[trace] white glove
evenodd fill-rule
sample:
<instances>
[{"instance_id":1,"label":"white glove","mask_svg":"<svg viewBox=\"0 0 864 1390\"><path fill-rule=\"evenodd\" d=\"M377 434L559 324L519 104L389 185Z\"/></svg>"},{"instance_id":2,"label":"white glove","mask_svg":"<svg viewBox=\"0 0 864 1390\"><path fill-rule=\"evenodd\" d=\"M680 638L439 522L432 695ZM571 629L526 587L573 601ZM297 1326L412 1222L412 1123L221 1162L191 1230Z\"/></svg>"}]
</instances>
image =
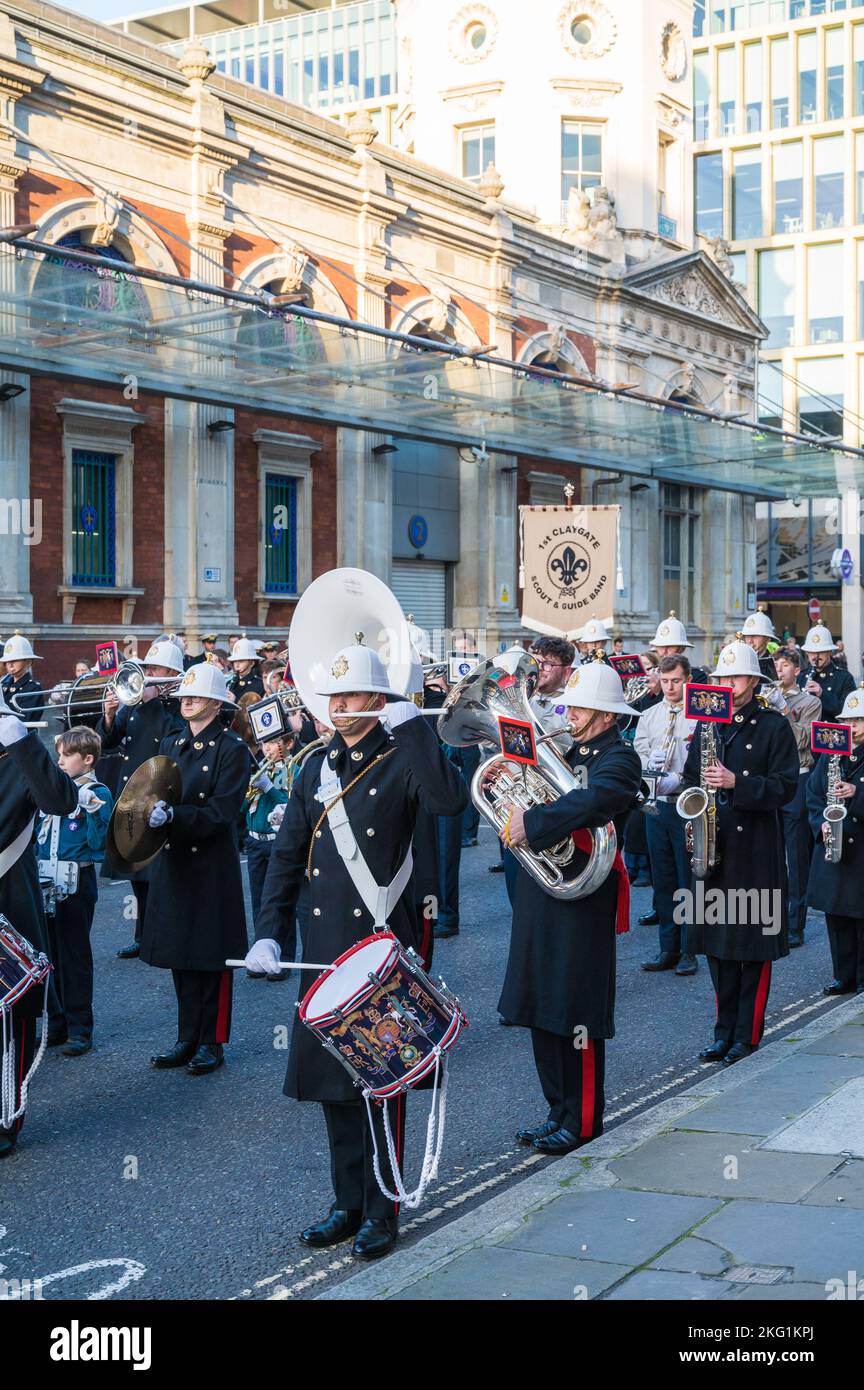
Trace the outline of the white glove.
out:
<instances>
[{"instance_id":1,"label":"white glove","mask_svg":"<svg viewBox=\"0 0 864 1390\"><path fill-rule=\"evenodd\" d=\"M273 789L274 784L266 772L263 771L253 778L251 784L259 793L264 794Z\"/></svg>"},{"instance_id":2,"label":"white glove","mask_svg":"<svg viewBox=\"0 0 864 1390\"><path fill-rule=\"evenodd\" d=\"M163 799L156 802L152 810L148 822L149 826L153 828L158 828L170 822L173 817L173 808L169 806Z\"/></svg>"},{"instance_id":3,"label":"white glove","mask_svg":"<svg viewBox=\"0 0 864 1390\"><path fill-rule=\"evenodd\" d=\"M267 816L267 820L273 830L278 832L283 820L286 807L286 803L281 803L274 808Z\"/></svg>"},{"instance_id":4,"label":"white glove","mask_svg":"<svg viewBox=\"0 0 864 1390\"><path fill-rule=\"evenodd\" d=\"M27 737L28 731L24 723L3 704L0 708L0 746L7 748Z\"/></svg>"},{"instance_id":5,"label":"white glove","mask_svg":"<svg viewBox=\"0 0 864 1390\"><path fill-rule=\"evenodd\" d=\"M785 698L779 689L773 688L769 693L767 699L770 707L782 713L786 711L787 705Z\"/></svg>"},{"instance_id":6,"label":"white glove","mask_svg":"<svg viewBox=\"0 0 864 1390\"><path fill-rule=\"evenodd\" d=\"M100 807L104 805L104 801L100 799L90 787L86 786L81 786L78 791L78 801L79 807L83 808L88 814L92 814Z\"/></svg>"},{"instance_id":7,"label":"white glove","mask_svg":"<svg viewBox=\"0 0 864 1390\"><path fill-rule=\"evenodd\" d=\"M658 778L657 785L657 794L662 796L671 795L678 787L680 783L680 774L668 772Z\"/></svg>"},{"instance_id":8,"label":"white glove","mask_svg":"<svg viewBox=\"0 0 864 1390\"><path fill-rule=\"evenodd\" d=\"M255 942L246 955L244 964L248 970L268 974L280 974L280 966L281 954L279 945L274 939L263 939Z\"/></svg>"},{"instance_id":9,"label":"white glove","mask_svg":"<svg viewBox=\"0 0 864 1390\"><path fill-rule=\"evenodd\" d=\"M666 754L662 748L656 748L651 751L649 755L647 767L648 771L660 771L666 760Z\"/></svg>"},{"instance_id":10,"label":"white glove","mask_svg":"<svg viewBox=\"0 0 864 1390\"><path fill-rule=\"evenodd\" d=\"M392 730L414 718L422 717L418 708L413 702L408 701L388 702L382 715L382 722L385 727Z\"/></svg>"}]
</instances>

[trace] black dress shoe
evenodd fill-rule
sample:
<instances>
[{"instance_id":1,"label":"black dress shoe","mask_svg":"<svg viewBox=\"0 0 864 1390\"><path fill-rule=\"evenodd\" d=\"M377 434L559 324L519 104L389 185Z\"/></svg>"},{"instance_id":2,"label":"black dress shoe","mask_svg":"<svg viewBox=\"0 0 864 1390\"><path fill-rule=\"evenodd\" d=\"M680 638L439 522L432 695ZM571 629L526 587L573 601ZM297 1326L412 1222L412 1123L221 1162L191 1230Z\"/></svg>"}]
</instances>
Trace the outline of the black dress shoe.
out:
<instances>
[{"instance_id":1,"label":"black dress shoe","mask_svg":"<svg viewBox=\"0 0 864 1390\"><path fill-rule=\"evenodd\" d=\"M0 1159L10 1156L14 1152L17 1141L17 1131L0 1128Z\"/></svg>"},{"instance_id":2,"label":"black dress shoe","mask_svg":"<svg viewBox=\"0 0 864 1390\"><path fill-rule=\"evenodd\" d=\"M651 879L644 875L640 875L630 881L633 888L649 887L653 886Z\"/></svg>"},{"instance_id":3,"label":"black dress shoe","mask_svg":"<svg viewBox=\"0 0 864 1390\"><path fill-rule=\"evenodd\" d=\"M285 981L289 978L291 972L286 970L267 974L266 977L267 981L273 983L281 983Z\"/></svg>"},{"instance_id":4,"label":"black dress shoe","mask_svg":"<svg viewBox=\"0 0 864 1390\"><path fill-rule=\"evenodd\" d=\"M174 1068L186 1065L193 1056L196 1050L196 1044L192 1042L178 1041L172 1048L164 1053L151 1056L151 1064L158 1069Z\"/></svg>"},{"instance_id":5,"label":"black dress shoe","mask_svg":"<svg viewBox=\"0 0 864 1390\"><path fill-rule=\"evenodd\" d=\"M515 1138L517 1143L528 1146L532 1145L535 1139L545 1138L560 1128L559 1122L550 1119L537 1126L529 1128L523 1128L516 1132Z\"/></svg>"},{"instance_id":6,"label":"black dress shoe","mask_svg":"<svg viewBox=\"0 0 864 1390\"><path fill-rule=\"evenodd\" d=\"M723 1059L723 1065L728 1066L732 1065L738 1061L749 1056L757 1050L755 1045L747 1044L738 1042L731 1047Z\"/></svg>"},{"instance_id":7,"label":"black dress shoe","mask_svg":"<svg viewBox=\"0 0 864 1390\"><path fill-rule=\"evenodd\" d=\"M396 1241L399 1222L394 1218L371 1218L364 1221L356 1235L351 1252L356 1256L367 1259L376 1258L390 1252Z\"/></svg>"},{"instance_id":8,"label":"black dress shoe","mask_svg":"<svg viewBox=\"0 0 864 1390\"><path fill-rule=\"evenodd\" d=\"M466 849L464 848L476 847L478 844L478 839L476 838L464 838L461 844L461 848Z\"/></svg>"},{"instance_id":9,"label":"black dress shoe","mask_svg":"<svg viewBox=\"0 0 864 1390\"><path fill-rule=\"evenodd\" d=\"M248 978L253 980L266 978L266 972L262 971L253 971L247 969L246 974Z\"/></svg>"},{"instance_id":10,"label":"black dress shoe","mask_svg":"<svg viewBox=\"0 0 864 1390\"><path fill-rule=\"evenodd\" d=\"M638 916L637 921L639 925L644 926L659 925L659 914L653 909Z\"/></svg>"},{"instance_id":11,"label":"black dress shoe","mask_svg":"<svg viewBox=\"0 0 864 1390\"><path fill-rule=\"evenodd\" d=\"M685 953L680 958L675 968L675 974L681 976L686 976L695 975L698 970L698 963L694 955Z\"/></svg>"},{"instance_id":12,"label":"black dress shoe","mask_svg":"<svg viewBox=\"0 0 864 1390\"><path fill-rule=\"evenodd\" d=\"M77 1057L85 1054L92 1049L92 1042L89 1038L81 1037L71 1037L63 1047L63 1055L70 1057Z\"/></svg>"},{"instance_id":13,"label":"black dress shoe","mask_svg":"<svg viewBox=\"0 0 864 1390\"><path fill-rule=\"evenodd\" d=\"M117 958L124 959L137 958L140 954L140 943L134 942L116 951Z\"/></svg>"},{"instance_id":14,"label":"black dress shoe","mask_svg":"<svg viewBox=\"0 0 864 1390\"><path fill-rule=\"evenodd\" d=\"M49 1027L47 1035L46 1047L55 1047L66 1043L68 1038L68 1034L66 1030L53 1029Z\"/></svg>"},{"instance_id":15,"label":"black dress shoe","mask_svg":"<svg viewBox=\"0 0 864 1390\"><path fill-rule=\"evenodd\" d=\"M499 861L499 862L488 867L488 872L496 874L504 872L504 867L503 863Z\"/></svg>"},{"instance_id":16,"label":"black dress shoe","mask_svg":"<svg viewBox=\"0 0 864 1390\"><path fill-rule=\"evenodd\" d=\"M358 1232L362 1224L362 1211L332 1208L328 1216L300 1233L299 1239L308 1246L317 1248L335 1245L349 1238Z\"/></svg>"},{"instance_id":17,"label":"black dress shoe","mask_svg":"<svg viewBox=\"0 0 864 1390\"><path fill-rule=\"evenodd\" d=\"M849 994L855 992L855 988L854 984L847 984L835 979L830 985L823 987L822 994L825 996L837 996Z\"/></svg>"},{"instance_id":18,"label":"black dress shoe","mask_svg":"<svg viewBox=\"0 0 864 1390\"><path fill-rule=\"evenodd\" d=\"M433 930L433 937L436 939L445 939L453 937L459 934L459 927L437 925Z\"/></svg>"},{"instance_id":19,"label":"black dress shoe","mask_svg":"<svg viewBox=\"0 0 864 1390\"><path fill-rule=\"evenodd\" d=\"M187 1065L187 1071L193 1075L205 1074L214 1071L224 1063L224 1053L222 1045L218 1044L210 1045L204 1044L199 1047Z\"/></svg>"},{"instance_id":20,"label":"black dress shoe","mask_svg":"<svg viewBox=\"0 0 864 1390\"><path fill-rule=\"evenodd\" d=\"M642 963L641 968L644 971L655 972L669 970L674 970L677 966L680 958L677 954L670 952L661 952L656 958Z\"/></svg>"},{"instance_id":21,"label":"black dress shoe","mask_svg":"<svg viewBox=\"0 0 864 1390\"><path fill-rule=\"evenodd\" d=\"M508 1019L503 1016L499 1015L498 1021L500 1026L508 1027L512 1027L517 1026L512 1021Z\"/></svg>"},{"instance_id":22,"label":"black dress shoe","mask_svg":"<svg viewBox=\"0 0 864 1390\"><path fill-rule=\"evenodd\" d=\"M803 932L799 933L790 933L788 942L790 949L801 947L804 945L804 939Z\"/></svg>"},{"instance_id":23,"label":"black dress shoe","mask_svg":"<svg viewBox=\"0 0 864 1390\"><path fill-rule=\"evenodd\" d=\"M710 1063L722 1061L730 1050L732 1046L731 1042L719 1040L701 1050L698 1055L699 1061Z\"/></svg>"},{"instance_id":24,"label":"black dress shoe","mask_svg":"<svg viewBox=\"0 0 864 1390\"><path fill-rule=\"evenodd\" d=\"M558 1127L551 1133L545 1136L537 1138L532 1141L532 1148L538 1152L552 1156L563 1156L581 1147L591 1140L577 1136L562 1127Z\"/></svg>"}]
</instances>

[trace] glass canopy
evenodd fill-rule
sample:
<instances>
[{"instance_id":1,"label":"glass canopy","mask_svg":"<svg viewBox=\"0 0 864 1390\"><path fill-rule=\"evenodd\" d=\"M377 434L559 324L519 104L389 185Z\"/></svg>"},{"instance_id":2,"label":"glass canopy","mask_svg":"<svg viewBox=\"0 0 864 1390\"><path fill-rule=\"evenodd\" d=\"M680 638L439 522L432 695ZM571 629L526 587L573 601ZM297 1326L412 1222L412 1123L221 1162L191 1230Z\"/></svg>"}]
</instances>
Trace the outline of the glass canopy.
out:
<instances>
[{"instance_id":1,"label":"glass canopy","mask_svg":"<svg viewBox=\"0 0 864 1390\"><path fill-rule=\"evenodd\" d=\"M485 354L470 356L464 349L279 304L268 293L233 293L124 265L81 251L35 252L32 243L19 242L15 250L0 245L0 366L11 371L116 383L120 392L133 376L138 389L230 408L248 408L409 438L459 445L485 445L486 450L773 498L828 495L864 486L864 451L732 420L703 409L598 386Z\"/></svg>"}]
</instances>

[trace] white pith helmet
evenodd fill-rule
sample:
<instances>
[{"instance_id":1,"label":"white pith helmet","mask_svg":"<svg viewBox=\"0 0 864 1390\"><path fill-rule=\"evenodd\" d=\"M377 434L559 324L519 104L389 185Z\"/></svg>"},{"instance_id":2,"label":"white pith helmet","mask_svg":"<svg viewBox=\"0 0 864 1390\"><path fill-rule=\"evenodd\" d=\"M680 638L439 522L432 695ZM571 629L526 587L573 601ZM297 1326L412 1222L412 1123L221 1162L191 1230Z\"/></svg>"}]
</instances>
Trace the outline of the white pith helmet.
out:
<instances>
[{"instance_id":1,"label":"white pith helmet","mask_svg":"<svg viewBox=\"0 0 864 1390\"><path fill-rule=\"evenodd\" d=\"M710 674L721 677L738 676L753 676L761 679L762 673L756 652L739 637L724 646L719 655L716 669Z\"/></svg>"},{"instance_id":2,"label":"white pith helmet","mask_svg":"<svg viewBox=\"0 0 864 1390\"><path fill-rule=\"evenodd\" d=\"M166 638L153 643L143 659L143 665L148 666L158 666L181 673L184 669L184 653L178 644L170 638Z\"/></svg>"},{"instance_id":3,"label":"white pith helmet","mask_svg":"<svg viewBox=\"0 0 864 1390\"><path fill-rule=\"evenodd\" d=\"M244 634L238 639L227 658L229 663L241 661L261 661L262 658L258 650L259 643L247 638Z\"/></svg>"},{"instance_id":4,"label":"white pith helmet","mask_svg":"<svg viewBox=\"0 0 864 1390\"><path fill-rule=\"evenodd\" d=\"M623 685L616 671L602 661L591 661L574 670L568 681L563 694L563 704L568 707L578 707L635 716L640 713L625 702Z\"/></svg>"},{"instance_id":5,"label":"white pith helmet","mask_svg":"<svg viewBox=\"0 0 864 1390\"><path fill-rule=\"evenodd\" d=\"M661 621L653 638L649 643L649 647L669 646L692 647L692 643L688 640L685 626L675 615L674 611L670 611L669 616Z\"/></svg>"},{"instance_id":6,"label":"white pith helmet","mask_svg":"<svg viewBox=\"0 0 864 1390\"><path fill-rule=\"evenodd\" d=\"M44 659L36 655L29 640L16 631L5 643L0 658L3 662L41 660Z\"/></svg>"},{"instance_id":7,"label":"white pith helmet","mask_svg":"<svg viewBox=\"0 0 864 1390\"><path fill-rule=\"evenodd\" d=\"M772 622L766 613L759 611L749 615L744 624L742 631L742 636L762 636L770 638L775 637L776 633Z\"/></svg>"},{"instance_id":8,"label":"white pith helmet","mask_svg":"<svg viewBox=\"0 0 864 1390\"><path fill-rule=\"evenodd\" d=\"M176 693L178 698L201 698L218 701L228 704L236 703L228 689L226 677L219 666L207 661L197 663L189 668L182 680Z\"/></svg>"},{"instance_id":9,"label":"white pith helmet","mask_svg":"<svg viewBox=\"0 0 864 1390\"><path fill-rule=\"evenodd\" d=\"M316 695L331 696L344 693L384 694L392 700L404 700L404 695L395 693L389 682L386 669L376 652L362 644L344 648L335 655L328 675L322 677L316 686Z\"/></svg>"},{"instance_id":10,"label":"white pith helmet","mask_svg":"<svg viewBox=\"0 0 864 1390\"><path fill-rule=\"evenodd\" d=\"M817 624L809 630L801 649L806 652L813 653L836 650L836 645L828 628L821 624Z\"/></svg>"}]
</instances>

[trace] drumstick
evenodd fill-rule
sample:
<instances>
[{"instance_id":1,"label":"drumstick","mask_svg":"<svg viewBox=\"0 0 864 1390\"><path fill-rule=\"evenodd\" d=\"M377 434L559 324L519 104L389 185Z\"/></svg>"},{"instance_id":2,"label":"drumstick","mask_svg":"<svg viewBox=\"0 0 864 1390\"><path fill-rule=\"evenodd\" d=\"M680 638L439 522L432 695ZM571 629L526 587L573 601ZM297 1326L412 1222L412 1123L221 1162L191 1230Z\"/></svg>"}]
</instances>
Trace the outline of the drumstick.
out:
<instances>
[{"instance_id":1,"label":"drumstick","mask_svg":"<svg viewBox=\"0 0 864 1390\"><path fill-rule=\"evenodd\" d=\"M288 970L292 969L305 970L328 971L333 969L332 962L326 965L301 962L283 962L279 961L278 970ZM240 968L246 968L246 960L229 959L224 962L227 967Z\"/></svg>"}]
</instances>

